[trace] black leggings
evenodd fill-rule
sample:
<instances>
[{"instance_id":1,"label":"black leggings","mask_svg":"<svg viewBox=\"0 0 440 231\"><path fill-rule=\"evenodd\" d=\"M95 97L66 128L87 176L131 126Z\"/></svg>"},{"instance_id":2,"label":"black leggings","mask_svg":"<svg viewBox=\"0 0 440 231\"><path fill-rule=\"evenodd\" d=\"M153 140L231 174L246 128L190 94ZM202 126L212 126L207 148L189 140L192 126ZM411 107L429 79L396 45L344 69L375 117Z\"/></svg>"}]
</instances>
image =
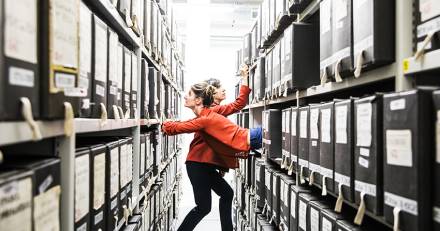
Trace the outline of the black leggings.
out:
<instances>
[{"instance_id":1,"label":"black leggings","mask_svg":"<svg viewBox=\"0 0 440 231\"><path fill-rule=\"evenodd\" d=\"M193 230L197 225L211 210L211 204L212 200L211 195L211 189L220 197L219 202L219 208L222 231L232 231L233 229L231 213L232 203L234 193L232 188L229 185L217 171L215 167L208 164L193 162L187 162L186 165L187 173L193 188L194 196L196 205L186 216L184 220L178 229L178 231L186 231Z\"/></svg>"}]
</instances>

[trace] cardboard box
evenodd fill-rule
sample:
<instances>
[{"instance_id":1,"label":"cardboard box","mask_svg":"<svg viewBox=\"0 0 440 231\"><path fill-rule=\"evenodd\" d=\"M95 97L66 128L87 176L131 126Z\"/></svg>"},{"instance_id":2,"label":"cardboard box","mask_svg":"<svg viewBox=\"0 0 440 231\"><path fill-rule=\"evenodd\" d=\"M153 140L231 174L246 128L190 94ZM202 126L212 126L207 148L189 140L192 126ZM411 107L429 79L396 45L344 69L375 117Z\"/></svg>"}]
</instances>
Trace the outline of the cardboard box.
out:
<instances>
[{"instance_id":1,"label":"cardboard box","mask_svg":"<svg viewBox=\"0 0 440 231\"><path fill-rule=\"evenodd\" d=\"M289 190L290 192L288 196L290 199L289 198L290 203L289 208L290 206L289 221L289 230L294 231L300 230L299 229L299 195L305 193L310 194L310 188L295 185L291 185ZM304 220L302 220L303 224L302 222L303 227L305 227ZM301 216L302 219L305 219L305 217Z\"/></svg>"},{"instance_id":2,"label":"cardboard box","mask_svg":"<svg viewBox=\"0 0 440 231\"><path fill-rule=\"evenodd\" d=\"M280 177L280 221L279 225L280 227L284 227L284 229L289 229L290 225L290 216L291 200L290 202L291 196L291 186L296 184L295 179L285 174L281 174Z\"/></svg>"},{"instance_id":3,"label":"cardboard box","mask_svg":"<svg viewBox=\"0 0 440 231\"><path fill-rule=\"evenodd\" d=\"M267 158L271 159L275 161L281 161L282 154L281 145L281 111L277 109L270 109L263 112L263 147L267 156Z\"/></svg>"}]
</instances>

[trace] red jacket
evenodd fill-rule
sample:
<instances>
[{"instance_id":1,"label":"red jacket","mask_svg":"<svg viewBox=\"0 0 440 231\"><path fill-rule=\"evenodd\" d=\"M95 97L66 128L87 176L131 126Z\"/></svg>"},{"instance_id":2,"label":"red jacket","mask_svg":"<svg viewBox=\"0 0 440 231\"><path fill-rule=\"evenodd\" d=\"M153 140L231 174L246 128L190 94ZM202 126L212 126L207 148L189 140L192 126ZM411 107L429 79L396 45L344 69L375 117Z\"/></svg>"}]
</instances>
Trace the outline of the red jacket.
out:
<instances>
[{"instance_id":1,"label":"red jacket","mask_svg":"<svg viewBox=\"0 0 440 231\"><path fill-rule=\"evenodd\" d=\"M175 135L185 133L190 133L204 131L200 134L205 142L219 153L223 154L240 153L249 151L250 147L247 142L249 130L238 126L225 117L220 115L208 108L203 108L199 116L198 117L187 121L179 122L167 122L163 124L162 129L165 134L170 135Z\"/></svg>"},{"instance_id":2,"label":"red jacket","mask_svg":"<svg viewBox=\"0 0 440 231\"><path fill-rule=\"evenodd\" d=\"M215 165L224 169L234 168L238 168L238 161L237 157L235 157L233 152L223 153L227 151L223 150L220 154L216 148L216 152L212 149L210 145L214 145L213 147L224 147L222 143L216 140L211 138L206 138L210 143L205 142L205 137L209 137L209 135L202 131L196 131L194 137L191 143L189 151L186 161L191 161L211 164ZM249 87L245 86L241 86L239 95L237 99L232 103L225 105L218 105L211 107L211 111L216 112L223 116L228 116L238 112L246 106L248 100L249 94L251 91Z\"/></svg>"}]
</instances>

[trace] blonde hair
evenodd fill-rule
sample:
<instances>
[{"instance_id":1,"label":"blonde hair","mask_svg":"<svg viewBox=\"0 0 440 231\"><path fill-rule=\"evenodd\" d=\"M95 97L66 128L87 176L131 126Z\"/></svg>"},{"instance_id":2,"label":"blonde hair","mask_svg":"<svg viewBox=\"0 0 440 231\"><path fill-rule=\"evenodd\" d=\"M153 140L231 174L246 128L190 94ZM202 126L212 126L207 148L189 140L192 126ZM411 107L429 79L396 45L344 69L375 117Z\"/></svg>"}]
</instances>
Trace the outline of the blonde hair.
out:
<instances>
[{"instance_id":1,"label":"blonde hair","mask_svg":"<svg viewBox=\"0 0 440 231\"><path fill-rule=\"evenodd\" d=\"M201 98L204 107L209 107L213 104L214 100L214 96L216 89L211 85L205 82L201 82L191 86L191 90L194 92L195 96Z\"/></svg>"}]
</instances>

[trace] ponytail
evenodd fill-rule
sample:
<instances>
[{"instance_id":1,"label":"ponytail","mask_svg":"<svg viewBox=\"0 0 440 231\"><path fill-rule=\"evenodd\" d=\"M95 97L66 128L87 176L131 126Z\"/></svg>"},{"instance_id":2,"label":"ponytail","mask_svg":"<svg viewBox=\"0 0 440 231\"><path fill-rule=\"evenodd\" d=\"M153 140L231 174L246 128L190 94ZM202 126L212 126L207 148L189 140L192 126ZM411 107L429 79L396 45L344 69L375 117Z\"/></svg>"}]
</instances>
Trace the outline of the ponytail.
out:
<instances>
[{"instance_id":1,"label":"ponytail","mask_svg":"<svg viewBox=\"0 0 440 231\"><path fill-rule=\"evenodd\" d=\"M201 98L204 107L209 107L213 104L214 100L214 95L216 90L215 87L212 86L205 82L200 82L202 83L198 83L191 86L191 90L194 92L195 96Z\"/></svg>"}]
</instances>

